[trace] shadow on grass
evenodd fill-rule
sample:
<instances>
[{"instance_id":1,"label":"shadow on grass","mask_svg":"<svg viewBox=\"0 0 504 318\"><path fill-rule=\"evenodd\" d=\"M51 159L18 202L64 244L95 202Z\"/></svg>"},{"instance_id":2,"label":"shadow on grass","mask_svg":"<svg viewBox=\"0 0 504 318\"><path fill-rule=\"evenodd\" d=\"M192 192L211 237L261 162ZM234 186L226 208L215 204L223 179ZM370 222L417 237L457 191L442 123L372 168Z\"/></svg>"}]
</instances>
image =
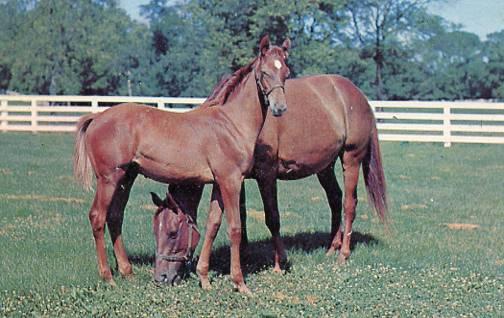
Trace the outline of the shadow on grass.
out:
<instances>
[{"instance_id":1,"label":"shadow on grass","mask_svg":"<svg viewBox=\"0 0 504 318\"><path fill-rule=\"evenodd\" d=\"M273 247L270 239L266 240L252 241L242 250L241 256L242 269L245 274L254 274L265 270L269 270L273 265ZM319 249L325 250L328 246L330 239L330 233L314 232L316 233L301 233L293 235L283 236L282 237L287 253L294 251L302 251L309 254ZM229 274L230 262L230 252L229 245L225 245L213 251L211 257L210 270L225 275ZM351 247L352 251L358 245L374 246L380 242L371 235L358 232L353 232L352 236ZM154 258L153 254L134 254L129 257L132 264L143 266L154 266ZM286 264L287 268L290 264Z\"/></svg>"}]
</instances>

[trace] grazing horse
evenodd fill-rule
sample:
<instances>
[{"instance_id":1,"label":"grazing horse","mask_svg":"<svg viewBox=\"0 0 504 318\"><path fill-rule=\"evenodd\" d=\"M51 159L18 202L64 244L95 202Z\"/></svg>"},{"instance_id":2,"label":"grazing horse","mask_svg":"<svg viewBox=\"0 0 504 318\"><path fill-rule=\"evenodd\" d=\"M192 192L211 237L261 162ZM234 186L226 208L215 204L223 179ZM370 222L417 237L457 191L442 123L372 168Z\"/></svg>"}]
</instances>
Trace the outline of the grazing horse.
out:
<instances>
[{"instance_id":1,"label":"grazing horse","mask_svg":"<svg viewBox=\"0 0 504 318\"><path fill-rule=\"evenodd\" d=\"M299 179L316 173L320 183L325 191L331 211L331 239L327 252L327 256L339 251L338 262L344 263L350 255L350 245L357 200L357 185L361 165L368 194L368 201L383 222L387 217L387 203L385 178L382 164L375 119L371 108L364 94L346 78L335 75L317 75L287 80L285 86L286 99L290 109L280 120L267 114L263 128L257 141L254 155L255 161L251 176L257 180L264 206L266 223L272 235L274 249L275 271L280 272L280 263L286 256L280 233L280 224L277 199L277 179L286 180ZM182 188L174 184L169 191L178 203L186 207L182 209L195 217L202 187ZM220 223L219 215L210 212L206 236L211 237L215 235ZM335 176L334 167L339 157L343 172L344 196ZM244 191L242 189L242 213L245 205ZM344 211L344 229L341 225L342 207ZM247 230L243 227L242 234ZM242 226L246 223L242 220Z\"/></svg>"},{"instance_id":2,"label":"grazing horse","mask_svg":"<svg viewBox=\"0 0 504 318\"><path fill-rule=\"evenodd\" d=\"M156 194L151 192L152 199L153 203L157 206L157 210L153 218L153 231L156 238L156 259L154 275L154 280L159 283L165 283L176 284L183 278L178 272L178 267L173 267L180 263L188 264L192 261L192 257L200 238L200 234L194 219L190 214L183 213L180 207L168 192L164 200L160 199ZM166 269L163 264L169 265Z\"/></svg>"},{"instance_id":3,"label":"grazing horse","mask_svg":"<svg viewBox=\"0 0 504 318\"><path fill-rule=\"evenodd\" d=\"M95 242L100 276L106 281L113 282L111 271L107 261L104 239L105 222L109 228L119 271L123 276L133 273L121 238L124 210L133 182L138 174L165 183L200 184L213 183L212 205L225 209L231 248L231 263L230 276L235 286L240 292L249 293L242 274L239 251L241 232L239 208L240 187L244 177L252 171L254 149L269 106L274 117L280 117L287 109L283 86L289 73L285 60L290 43L287 39L282 47L270 46L269 38L265 36L260 40L258 56L249 64L240 69L219 89L219 93L209 98L207 106L185 113L172 113L145 106L130 104L118 105L98 114L90 114L81 118L77 126L74 159L74 175L86 185L90 186L93 172L96 178L96 192L89 216ZM206 279L201 285L208 288L209 284Z\"/></svg>"}]
</instances>

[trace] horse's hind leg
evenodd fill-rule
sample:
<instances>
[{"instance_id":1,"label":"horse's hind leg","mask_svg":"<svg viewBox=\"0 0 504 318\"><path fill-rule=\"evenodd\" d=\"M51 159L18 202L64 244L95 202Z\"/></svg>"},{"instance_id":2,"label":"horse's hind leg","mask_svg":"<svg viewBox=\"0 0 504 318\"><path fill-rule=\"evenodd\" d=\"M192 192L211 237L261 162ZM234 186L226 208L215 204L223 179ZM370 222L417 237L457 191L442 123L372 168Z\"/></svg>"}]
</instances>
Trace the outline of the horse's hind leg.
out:
<instances>
[{"instance_id":1,"label":"horse's hind leg","mask_svg":"<svg viewBox=\"0 0 504 318\"><path fill-rule=\"evenodd\" d=\"M127 276L133 273L131 264L130 264L122 238L122 227L124 215L124 210L128 200L131 188L138 173L131 167L119 180L115 188L115 192L110 205L107 216L107 223L113 246L118 269L122 276Z\"/></svg>"},{"instance_id":2,"label":"horse's hind leg","mask_svg":"<svg viewBox=\"0 0 504 318\"><path fill-rule=\"evenodd\" d=\"M342 200L342 192L338 184L334 171L334 162L317 174L318 179L326 194L331 211L331 233L330 244L326 254L327 256L334 254L338 250L339 250L342 244L341 220Z\"/></svg>"},{"instance_id":3,"label":"horse's hind leg","mask_svg":"<svg viewBox=\"0 0 504 318\"><path fill-rule=\"evenodd\" d=\"M114 194L115 188L115 184L111 184L104 178L97 178L96 193L91 209L89 213L89 217L95 241L95 245L97 256L98 269L100 277L106 281L113 283L112 274L108 264L104 239L105 224L108 210Z\"/></svg>"},{"instance_id":4,"label":"horse's hind leg","mask_svg":"<svg viewBox=\"0 0 504 318\"><path fill-rule=\"evenodd\" d=\"M268 179L262 179L258 178L257 180L264 207L265 213L266 224L272 235L272 239L274 248L274 272L280 273L281 269L280 262L286 262L287 258L283 242L280 236L280 220L278 208L277 193L277 183L275 177Z\"/></svg>"},{"instance_id":5,"label":"horse's hind leg","mask_svg":"<svg viewBox=\"0 0 504 318\"><path fill-rule=\"evenodd\" d=\"M360 154L349 152L345 152L342 157L343 172L344 178L344 218L345 226L343 236L343 240L338 259L339 263L344 263L351 253L350 247L352 230L352 225L355 218L355 213L357 202L357 188L361 158Z\"/></svg>"}]
</instances>

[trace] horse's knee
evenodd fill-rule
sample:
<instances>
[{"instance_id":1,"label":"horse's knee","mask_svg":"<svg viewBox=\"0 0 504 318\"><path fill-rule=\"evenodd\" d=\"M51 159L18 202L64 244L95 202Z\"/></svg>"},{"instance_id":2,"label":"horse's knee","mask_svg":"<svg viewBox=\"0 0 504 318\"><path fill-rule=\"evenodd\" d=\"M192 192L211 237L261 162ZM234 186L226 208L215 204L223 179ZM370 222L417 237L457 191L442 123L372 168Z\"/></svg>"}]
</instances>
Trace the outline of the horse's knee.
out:
<instances>
[{"instance_id":1,"label":"horse's knee","mask_svg":"<svg viewBox=\"0 0 504 318\"><path fill-rule=\"evenodd\" d=\"M208 222L206 227L207 233L211 238L215 238L215 237L217 234L220 227L220 222L213 220L210 219Z\"/></svg>"},{"instance_id":2,"label":"horse's knee","mask_svg":"<svg viewBox=\"0 0 504 318\"><path fill-rule=\"evenodd\" d=\"M242 232L241 226L231 225L230 225L228 229L229 236L232 241L239 240L241 240L241 236Z\"/></svg>"}]
</instances>

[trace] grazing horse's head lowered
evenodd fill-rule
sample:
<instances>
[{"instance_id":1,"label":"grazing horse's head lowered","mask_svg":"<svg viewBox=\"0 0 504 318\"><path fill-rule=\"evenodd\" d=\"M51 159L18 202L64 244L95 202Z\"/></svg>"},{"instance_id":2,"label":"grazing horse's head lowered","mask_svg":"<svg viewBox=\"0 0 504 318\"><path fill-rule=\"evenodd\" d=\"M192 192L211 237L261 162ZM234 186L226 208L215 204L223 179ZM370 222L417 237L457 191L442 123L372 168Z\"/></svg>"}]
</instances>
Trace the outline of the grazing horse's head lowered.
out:
<instances>
[{"instance_id":1,"label":"grazing horse's head lowered","mask_svg":"<svg viewBox=\"0 0 504 318\"><path fill-rule=\"evenodd\" d=\"M192 260L192 256L200 238L200 234L192 217L182 211L169 193L163 201L155 193L151 193L153 202L158 207L153 219L153 228L156 240L156 256L155 263L154 280L159 283L177 284L183 278L181 273L183 268L187 266Z\"/></svg>"}]
</instances>

